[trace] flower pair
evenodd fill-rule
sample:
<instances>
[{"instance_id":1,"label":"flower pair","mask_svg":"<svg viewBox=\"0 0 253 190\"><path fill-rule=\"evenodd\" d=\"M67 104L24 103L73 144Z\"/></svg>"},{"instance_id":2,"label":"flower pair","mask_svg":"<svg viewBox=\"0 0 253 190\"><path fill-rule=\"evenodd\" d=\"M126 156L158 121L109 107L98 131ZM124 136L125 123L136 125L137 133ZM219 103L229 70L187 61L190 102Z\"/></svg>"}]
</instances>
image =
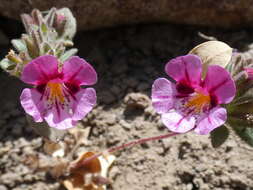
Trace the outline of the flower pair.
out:
<instances>
[{"instance_id":1,"label":"flower pair","mask_svg":"<svg viewBox=\"0 0 253 190\"><path fill-rule=\"evenodd\" d=\"M236 91L235 84L228 71L217 65L210 65L207 69L206 75L204 79L202 77L202 64L201 60L198 56L189 54L185 56L181 56L171 60L165 67L165 71L174 81L172 82L164 78L160 78L155 81L152 87L152 99L153 105L157 112L161 114L163 123L172 131L178 133L183 133L192 130L199 134L207 134L216 128L224 124L227 118L227 110L219 105L224 104L228 104L233 100ZM93 107L96 103L96 91L92 88L81 89L81 85L92 85L96 83L97 79L96 71L85 61L78 57L72 57L61 65L55 56L48 55L37 57L25 66L21 78L24 82L36 86L31 89L25 88L21 95L21 103L27 114L31 115L36 122L41 122L45 120L49 126L60 129L67 129L76 125L77 121L82 119Z\"/></svg>"}]
</instances>

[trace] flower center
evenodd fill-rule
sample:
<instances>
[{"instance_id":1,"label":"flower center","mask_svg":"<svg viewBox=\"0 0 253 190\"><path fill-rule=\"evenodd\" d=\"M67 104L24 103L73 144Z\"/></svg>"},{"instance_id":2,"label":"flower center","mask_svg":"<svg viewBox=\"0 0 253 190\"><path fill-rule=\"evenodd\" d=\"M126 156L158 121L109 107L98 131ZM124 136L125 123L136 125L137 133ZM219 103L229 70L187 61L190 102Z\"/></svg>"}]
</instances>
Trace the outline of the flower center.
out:
<instances>
[{"instance_id":1,"label":"flower center","mask_svg":"<svg viewBox=\"0 0 253 190\"><path fill-rule=\"evenodd\" d=\"M52 102L55 100L57 100L61 103L64 103L64 95L62 85L61 83L53 82L49 82L47 83L47 87L49 90L49 101Z\"/></svg>"},{"instance_id":2,"label":"flower center","mask_svg":"<svg viewBox=\"0 0 253 190\"><path fill-rule=\"evenodd\" d=\"M197 92L196 93L196 94L190 98L186 105L186 107L194 108L194 111L198 113L199 113L205 109L208 109L211 103L211 97L208 95Z\"/></svg>"}]
</instances>

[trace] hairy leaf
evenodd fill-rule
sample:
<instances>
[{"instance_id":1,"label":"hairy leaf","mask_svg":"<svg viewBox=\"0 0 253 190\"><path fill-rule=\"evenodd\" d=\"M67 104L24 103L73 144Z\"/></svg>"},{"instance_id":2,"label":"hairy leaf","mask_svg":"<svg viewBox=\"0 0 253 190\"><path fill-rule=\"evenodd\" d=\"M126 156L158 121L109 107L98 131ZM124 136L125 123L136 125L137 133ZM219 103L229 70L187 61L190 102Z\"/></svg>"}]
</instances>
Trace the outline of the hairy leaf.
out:
<instances>
[{"instance_id":1,"label":"hairy leaf","mask_svg":"<svg viewBox=\"0 0 253 190\"><path fill-rule=\"evenodd\" d=\"M12 45L20 52L24 51L28 51L27 50L25 43L24 44L23 40L19 39L14 39L12 40L11 41Z\"/></svg>"},{"instance_id":2,"label":"hairy leaf","mask_svg":"<svg viewBox=\"0 0 253 190\"><path fill-rule=\"evenodd\" d=\"M253 147L253 128L245 127L235 127L233 128L239 137L248 144Z\"/></svg>"},{"instance_id":3,"label":"hairy leaf","mask_svg":"<svg viewBox=\"0 0 253 190\"><path fill-rule=\"evenodd\" d=\"M67 51L62 55L61 55L59 59L60 59L60 61L64 62L65 61L71 57L71 56L75 55L78 51L78 49L74 48L71 49Z\"/></svg>"},{"instance_id":4,"label":"hairy leaf","mask_svg":"<svg viewBox=\"0 0 253 190\"><path fill-rule=\"evenodd\" d=\"M229 132L225 125L222 126L217 128L213 131L211 133L211 142L213 147L216 148L220 147L227 139L229 135Z\"/></svg>"}]
</instances>

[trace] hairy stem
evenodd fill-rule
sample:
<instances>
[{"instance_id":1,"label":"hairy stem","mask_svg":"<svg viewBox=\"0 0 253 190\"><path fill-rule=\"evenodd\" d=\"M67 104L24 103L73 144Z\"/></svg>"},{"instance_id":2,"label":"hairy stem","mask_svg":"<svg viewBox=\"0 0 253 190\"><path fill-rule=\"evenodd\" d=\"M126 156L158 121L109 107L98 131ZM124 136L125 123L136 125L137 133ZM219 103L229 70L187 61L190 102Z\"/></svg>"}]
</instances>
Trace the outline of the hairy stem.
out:
<instances>
[{"instance_id":1,"label":"hairy stem","mask_svg":"<svg viewBox=\"0 0 253 190\"><path fill-rule=\"evenodd\" d=\"M159 140L167 138L177 135L181 133L171 133L171 132L169 133L164 135L154 136L156 137L151 137L140 139L118 146L110 148L107 150L103 152L101 152L92 156L91 157L86 159L80 164L73 166L71 166L75 168L75 169L80 167L86 164L92 160L97 158L102 155L106 155L107 153L111 153L122 150L123 149L134 146L136 145L145 143L150 141Z\"/></svg>"}]
</instances>

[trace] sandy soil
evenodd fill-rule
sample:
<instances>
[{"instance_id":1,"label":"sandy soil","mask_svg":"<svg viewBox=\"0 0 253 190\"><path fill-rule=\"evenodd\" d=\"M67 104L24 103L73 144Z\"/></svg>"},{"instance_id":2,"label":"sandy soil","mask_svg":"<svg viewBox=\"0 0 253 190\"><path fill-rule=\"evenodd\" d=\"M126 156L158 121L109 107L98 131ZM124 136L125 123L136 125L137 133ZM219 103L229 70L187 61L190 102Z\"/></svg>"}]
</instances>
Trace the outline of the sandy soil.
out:
<instances>
[{"instance_id":1,"label":"sandy soil","mask_svg":"<svg viewBox=\"0 0 253 190\"><path fill-rule=\"evenodd\" d=\"M243 29L230 31L226 30L201 28L183 26L154 24L152 25L127 27L90 32L79 33L76 38L76 46L80 48L79 55L92 63L98 72L99 80L96 86L98 98L98 104L83 122L83 127L92 127L88 145L79 147L78 153L84 150L101 150L136 139L167 133L167 129L161 124L159 116L153 110L150 103L150 89L153 81L160 76L165 76L163 69L167 61L176 56L185 54L194 46L204 41L198 34L199 31L217 38L228 43L241 51L247 50L253 40L253 31L249 29ZM198 136L192 133L141 145L116 153L117 158L110 171L109 176L113 181L112 185L108 186L108 190L207 190L211 189L220 190L248 190L253 189L253 150L231 132L230 138L218 150L211 147L209 136ZM29 128L23 111L19 103L19 96L24 85L19 81L0 71L0 182L0 190L12 189L17 190L61 190L65 188L47 173L43 172L34 172L23 164L22 160L27 154L39 152L43 153L42 144L42 138L37 135ZM0 52L1 58L8 50L9 44L0 43Z\"/></svg>"}]
</instances>

